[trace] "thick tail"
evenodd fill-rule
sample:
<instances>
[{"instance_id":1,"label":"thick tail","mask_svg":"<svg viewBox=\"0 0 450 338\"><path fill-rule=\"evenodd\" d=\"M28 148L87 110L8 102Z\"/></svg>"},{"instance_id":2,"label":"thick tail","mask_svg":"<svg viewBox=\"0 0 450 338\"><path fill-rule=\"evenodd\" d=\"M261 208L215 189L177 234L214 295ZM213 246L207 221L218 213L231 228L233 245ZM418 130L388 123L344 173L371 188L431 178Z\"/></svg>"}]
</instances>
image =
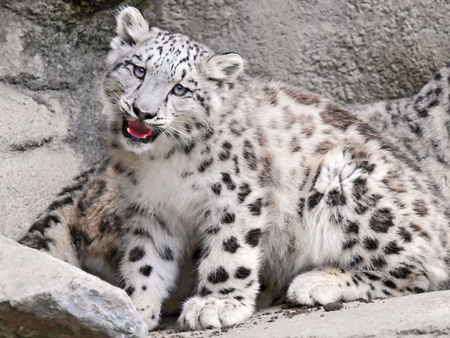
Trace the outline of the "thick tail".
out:
<instances>
[{"instance_id":1,"label":"thick tail","mask_svg":"<svg viewBox=\"0 0 450 338\"><path fill-rule=\"evenodd\" d=\"M450 65L436 73L430 82L426 84L418 94L410 98L349 107L352 111L356 113L358 117L380 131L385 137L390 139L396 144L400 146L414 158L424 171L429 173L437 188L445 197L450 198L450 104L449 100L450 88L449 82L450 76Z\"/></svg>"}]
</instances>

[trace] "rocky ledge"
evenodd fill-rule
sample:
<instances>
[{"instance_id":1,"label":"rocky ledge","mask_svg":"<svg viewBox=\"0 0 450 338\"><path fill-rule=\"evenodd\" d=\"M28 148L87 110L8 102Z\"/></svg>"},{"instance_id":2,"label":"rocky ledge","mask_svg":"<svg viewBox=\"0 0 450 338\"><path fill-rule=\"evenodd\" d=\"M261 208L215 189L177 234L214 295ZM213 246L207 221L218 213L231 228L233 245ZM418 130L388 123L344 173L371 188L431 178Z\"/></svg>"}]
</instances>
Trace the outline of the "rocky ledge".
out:
<instances>
[{"instance_id":1,"label":"rocky ledge","mask_svg":"<svg viewBox=\"0 0 450 338\"><path fill-rule=\"evenodd\" d=\"M148 333L145 325L125 292L75 267L43 253L20 245L0 235L0 337L50 337L54 338L71 337L147 337L162 338L195 337L202 338L219 336L236 338L259 337L350 337L441 337L450 335L450 291L443 291L368 302L336 303L326 307L300 308L274 307L258 311L250 320L229 328L182 332L176 331L175 318L165 318L157 331Z\"/></svg>"},{"instance_id":2,"label":"rocky ledge","mask_svg":"<svg viewBox=\"0 0 450 338\"><path fill-rule=\"evenodd\" d=\"M357 338L388 337L409 338L418 337L425 338L450 336L450 291L440 291L383 300L375 300L367 302L334 303L324 307L308 308L300 308L274 307L258 311L251 319L244 323L228 328L200 331L178 332L174 329L175 318L164 323L161 331L150 333L151 338L183 338L187 337L206 338L214 337L235 338L286 338L290 337L301 338Z\"/></svg>"}]
</instances>

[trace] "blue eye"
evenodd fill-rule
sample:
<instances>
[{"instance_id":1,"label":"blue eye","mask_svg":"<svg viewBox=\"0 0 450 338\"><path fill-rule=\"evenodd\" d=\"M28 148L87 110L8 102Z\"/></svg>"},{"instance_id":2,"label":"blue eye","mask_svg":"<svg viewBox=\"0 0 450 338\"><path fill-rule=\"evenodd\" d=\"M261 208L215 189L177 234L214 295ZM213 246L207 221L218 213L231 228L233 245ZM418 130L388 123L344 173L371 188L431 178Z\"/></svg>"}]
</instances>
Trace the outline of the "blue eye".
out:
<instances>
[{"instance_id":1,"label":"blue eye","mask_svg":"<svg viewBox=\"0 0 450 338\"><path fill-rule=\"evenodd\" d=\"M134 76L135 76L140 79L144 78L146 74L146 69L142 67L136 66L133 67L133 72Z\"/></svg>"},{"instance_id":2,"label":"blue eye","mask_svg":"<svg viewBox=\"0 0 450 338\"><path fill-rule=\"evenodd\" d=\"M189 89L180 84L177 84L172 90L173 94L177 96L184 96L189 90Z\"/></svg>"}]
</instances>

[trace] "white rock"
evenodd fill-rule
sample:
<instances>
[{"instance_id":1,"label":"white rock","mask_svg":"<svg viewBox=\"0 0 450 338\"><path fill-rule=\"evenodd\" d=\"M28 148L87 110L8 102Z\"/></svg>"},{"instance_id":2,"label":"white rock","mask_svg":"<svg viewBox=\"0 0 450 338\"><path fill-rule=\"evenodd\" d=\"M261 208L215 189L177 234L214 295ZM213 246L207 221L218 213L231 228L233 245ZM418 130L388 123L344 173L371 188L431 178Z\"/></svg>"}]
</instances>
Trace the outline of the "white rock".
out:
<instances>
[{"instance_id":1,"label":"white rock","mask_svg":"<svg viewBox=\"0 0 450 338\"><path fill-rule=\"evenodd\" d=\"M17 240L26 232L38 214L44 210L55 198L56 193L78 173L82 163L82 156L65 144L59 144L51 147L42 147L22 152L0 153L0 209L2 213L0 217L1 223L0 234Z\"/></svg>"},{"instance_id":2,"label":"white rock","mask_svg":"<svg viewBox=\"0 0 450 338\"><path fill-rule=\"evenodd\" d=\"M68 264L58 260L44 253L20 245L8 238L0 236L0 337L7 337L66 337L147 337L147 328L131 301L124 291L109 284Z\"/></svg>"},{"instance_id":3,"label":"white rock","mask_svg":"<svg viewBox=\"0 0 450 338\"><path fill-rule=\"evenodd\" d=\"M31 97L21 93L8 86L6 86L0 83L0 150L7 151L18 152L39 147L43 144L56 141L68 135L68 116L64 115L58 106L54 106L55 112L51 112L45 105L37 102ZM47 97L46 104L50 105L50 101Z\"/></svg>"},{"instance_id":4,"label":"white rock","mask_svg":"<svg viewBox=\"0 0 450 338\"><path fill-rule=\"evenodd\" d=\"M152 334L152 338L162 338L173 336L180 338L194 337L201 338L216 336L223 338L307 338L311 337L322 338L389 338L393 337L404 338L450 337L450 291L440 291L381 300L375 300L371 303L352 302L343 304L343 308L336 311L327 312L322 309L294 309L283 310L278 307L274 307L258 311L254 316L244 323L226 329L189 332L173 332L174 325L166 324L169 329Z\"/></svg>"},{"instance_id":5,"label":"white rock","mask_svg":"<svg viewBox=\"0 0 450 338\"><path fill-rule=\"evenodd\" d=\"M42 28L31 21L14 15L8 15L0 10L0 35L2 35L2 43L0 43L0 69L0 77L5 77L15 78L24 74L30 75L35 78L45 77L45 70L43 62L40 56L36 53L29 53L24 39L26 34L33 30L39 32Z\"/></svg>"}]
</instances>

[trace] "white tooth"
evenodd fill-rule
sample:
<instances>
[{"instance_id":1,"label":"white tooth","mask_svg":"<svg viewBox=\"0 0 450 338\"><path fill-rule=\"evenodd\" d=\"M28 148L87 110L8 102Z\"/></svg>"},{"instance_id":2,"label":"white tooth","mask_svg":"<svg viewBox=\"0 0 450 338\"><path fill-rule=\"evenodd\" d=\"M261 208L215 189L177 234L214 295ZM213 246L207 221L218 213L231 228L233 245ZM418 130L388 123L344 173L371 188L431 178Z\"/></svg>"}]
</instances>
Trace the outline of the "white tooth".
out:
<instances>
[{"instance_id":1,"label":"white tooth","mask_svg":"<svg viewBox=\"0 0 450 338\"><path fill-rule=\"evenodd\" d=\"M129 127L127 127L127 131L130 135L131 133Z\"/></svg>"}]
</instances>

